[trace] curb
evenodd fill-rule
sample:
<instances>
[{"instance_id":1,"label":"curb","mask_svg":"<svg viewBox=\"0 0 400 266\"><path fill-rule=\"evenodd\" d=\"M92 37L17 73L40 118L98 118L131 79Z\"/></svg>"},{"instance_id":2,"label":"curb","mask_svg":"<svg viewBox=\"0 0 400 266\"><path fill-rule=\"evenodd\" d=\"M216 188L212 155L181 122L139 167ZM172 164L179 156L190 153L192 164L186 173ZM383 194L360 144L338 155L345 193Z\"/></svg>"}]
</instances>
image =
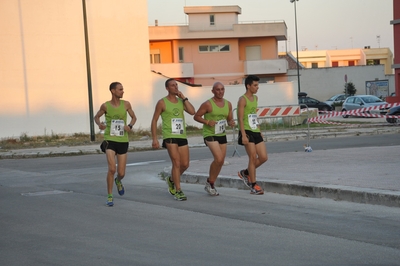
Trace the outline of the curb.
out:
<instances>
[{"instance_id":1,"label":"curb","mask_svg":"<svg viewBox=\"0 0 400 266\"><path fill-rule=\"evenodd\" d=\"M400 207L400 192L398 191L383 190L367 188L361 188L348 186L328 185L310 183L295 181L285 181L261 180L256 182L263 188L265 192L296 196L300 196L314 198L325 198L337 201L345 201L357 203L379 205L390 207ZM218 176L215 185L218 187L224 187L248 190L248 189L239 178L236 178L228 176ZM181 177L181 183L200 184L205 184L208 175L190 172L186 172ZM168 172L164 171L159 174L164 177L169 174Z\"/></svg>"}]
</instances>

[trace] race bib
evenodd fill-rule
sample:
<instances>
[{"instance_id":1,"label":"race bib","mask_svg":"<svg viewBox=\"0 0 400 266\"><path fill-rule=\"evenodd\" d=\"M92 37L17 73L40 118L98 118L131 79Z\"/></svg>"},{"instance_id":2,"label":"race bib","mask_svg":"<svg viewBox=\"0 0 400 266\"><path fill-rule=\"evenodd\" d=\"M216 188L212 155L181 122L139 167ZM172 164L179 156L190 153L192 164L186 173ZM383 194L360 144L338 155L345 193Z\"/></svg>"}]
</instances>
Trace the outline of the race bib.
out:
<instances>
[{"instance_id":1,"label":"race bib","mask_svg":"<svg viewBox=\"0 0 400 266\"><path fill-rule=\"evenodd\" d=\"M258 128L257 127L259 124L257 118L257 114L249 114L248 117L248 121L250 128L254 130Z\"/></svg>"},{"instance_id":2,"label":"race bib","mask_svg":"<svg viewBox=\"0 0 400 266\"><path fill-rule=\"evenodd\" d=\"M225 133L225 130L227 121L225 120L219 120L215 125L214 131L215 129L215 134L220 134Z\"/></svg>"},{"instance_id":3,"label":"race bib","mask_svg":"<svg viewBox=\"0 0 400 266\"><path fill-rule=\"evenodd\" d=\"M111 136L117 136L119 137L124 136L124 121L122 120L111 120L111 124L110 133Z\"/></svg>"},{"instance_id":4,"label":"race bib","mask_svg":"<svg viewBox=\"0 0 400 266\"><path fill-rule=\"evenodd\" d=\"M172 121L171 122L172 134L182 134L184 133L183 126L183 119L181 118L174 118L170 120Z\"/></svg>"}]
</instances>

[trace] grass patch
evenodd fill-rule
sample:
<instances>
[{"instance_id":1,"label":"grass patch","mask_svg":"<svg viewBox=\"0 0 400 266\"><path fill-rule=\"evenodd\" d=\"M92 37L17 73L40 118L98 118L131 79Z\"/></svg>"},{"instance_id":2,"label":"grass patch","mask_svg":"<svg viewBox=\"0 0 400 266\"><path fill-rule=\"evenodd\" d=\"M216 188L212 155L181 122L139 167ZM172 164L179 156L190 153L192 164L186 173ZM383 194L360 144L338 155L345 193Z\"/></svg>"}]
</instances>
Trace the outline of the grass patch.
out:
<instances>
[{"instance_id":1,"label":"grass patch","mask_svg":"<svg viewBox=\"0 0 400 266\"><path fill-rule=\"evenodd\" d=\"M51 135L34 136L30 136L26 133L21 133L20 137L14 137L4 138L0 139L0 151L4 151L16 149L24 149L33 148L48 147L71 146L75 146L95 144L100 144L104 139L104 135L99 133L95 134L95 141L90 141L91 137L90 134L83 133L65 134L56 134L52 131ZM136 141L144 139L151 138L151 131L139 128L132 131L128 133L129 141ZM202 135L202 129L197 127L191 126L187 126L187 136ZM157 134L159 138L162 136L161 125L157 129Z\"/></svg>"}]
</instances>

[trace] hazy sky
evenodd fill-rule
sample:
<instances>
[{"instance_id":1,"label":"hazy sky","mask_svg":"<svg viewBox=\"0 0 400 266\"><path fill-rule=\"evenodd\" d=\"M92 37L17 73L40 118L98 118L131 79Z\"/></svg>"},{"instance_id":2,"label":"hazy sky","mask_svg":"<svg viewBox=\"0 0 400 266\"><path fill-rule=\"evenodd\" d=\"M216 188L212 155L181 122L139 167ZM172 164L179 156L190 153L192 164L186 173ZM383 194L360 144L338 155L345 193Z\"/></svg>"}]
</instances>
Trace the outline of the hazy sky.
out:
<instances>
[{"instance_id":1,"label":"hazy sky","mask_svg":"<svg viewBox=\"0 0 400 266\"><path fill-rule=\"evenodd\" d=\"M393 53L393 27L390 23L393 18L393 0L300 0L296 2L298 42L299 51L304 49L313 50L362 48L367 45L372 48L389 47ZM152 26L157 18L159 25L183 24L187 23L187 17L183 10L183 6L212 6L237 5L241 7L243 13L239 15L239 22L284 20L288 29L288 50L295 51L296 47L294 9L294 4L287 0L164 0L148 0L148 24ZM285 51L286 47L284 42L279 42L279 51Z\"/></svg>"}]
</instances>

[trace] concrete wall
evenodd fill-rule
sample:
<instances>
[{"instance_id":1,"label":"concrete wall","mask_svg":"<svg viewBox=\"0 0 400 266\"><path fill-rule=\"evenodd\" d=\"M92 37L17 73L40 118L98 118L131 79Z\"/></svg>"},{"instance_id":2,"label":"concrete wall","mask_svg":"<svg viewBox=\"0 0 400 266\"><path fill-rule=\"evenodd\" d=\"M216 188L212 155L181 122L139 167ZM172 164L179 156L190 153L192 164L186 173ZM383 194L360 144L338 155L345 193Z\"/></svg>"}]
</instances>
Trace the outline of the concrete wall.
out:
<instances>
[{"instance_id":1,"label":"concrete wall","mask_svg":"<svg viewBox=\"0 0 400 266\"><path fill-rule=\"evenodd\" d=\"M257 94L259 99L258 104L260 106L275 106L298 105L297 92L297 83L289 82L283 82L279 83L260 83L259 90ZM167 95L167 92L164 85L166 79L162 76L152 73L152 80L154 95L153 93L153 105L146 108L147 112L138 118L138 123L145 129L149 128L155 106L158 100ZM178 87L190 101L197 110L202 103L213 96L211 92L212 86L202 87L190 87L178 82ZM245 93L245 87L243 83L238 85L225 85L225 98L232 103L233 108L236 108L239 97ZM201 124L195 121L192 116L186 114L186 124L201 127ZM134 111L136 112L137 107L133 106ZM161 121L160 117L159 124Z\"/></svg>"},{"instance_id":2,"label":"concrete wall","mask_svg":"<svg viewBox=\"0 0 400 266\"><path fill-rule=\"evenodd\" d=\"M37 1L27 0L9 0L0 2L0 88L2 96L0 100L0 137L20 136L23 132L29 135L39 135L55 133L63 133L90 132L90 122L88 96L82 4L82 0L40 0L40 5ZM145 107L153 105L150 74L147 15L147 2L143 0L86 0L92 76L94 113L103 102L110 99L109 84L114 81L121 81L126 89L125 97L131 101L140 116L147 111Z\"/></svg>"},{"instance_id":3,"label":"concrete wall","mask_svg":"<svg viewBox=\"0 0 400 266\"><path fill-rule=\"evenodd\" d=\"M363 66L343 67L329 68L307 69L300 69L300 79L301 91L307 92L309 96L317 99L321 101L324 101L336 94L343 93L345 82L344 78L346 74L348 78L347 82L352 82L357 90L357 94L366 94L365 86L365 82L377 79L380 80L389 80L389 91L394 92L394 75L385 75L384 65L372 65L370 66ZM288 70L288 81L297 81L297 69Z\"/></svg>"}]
</instances>

